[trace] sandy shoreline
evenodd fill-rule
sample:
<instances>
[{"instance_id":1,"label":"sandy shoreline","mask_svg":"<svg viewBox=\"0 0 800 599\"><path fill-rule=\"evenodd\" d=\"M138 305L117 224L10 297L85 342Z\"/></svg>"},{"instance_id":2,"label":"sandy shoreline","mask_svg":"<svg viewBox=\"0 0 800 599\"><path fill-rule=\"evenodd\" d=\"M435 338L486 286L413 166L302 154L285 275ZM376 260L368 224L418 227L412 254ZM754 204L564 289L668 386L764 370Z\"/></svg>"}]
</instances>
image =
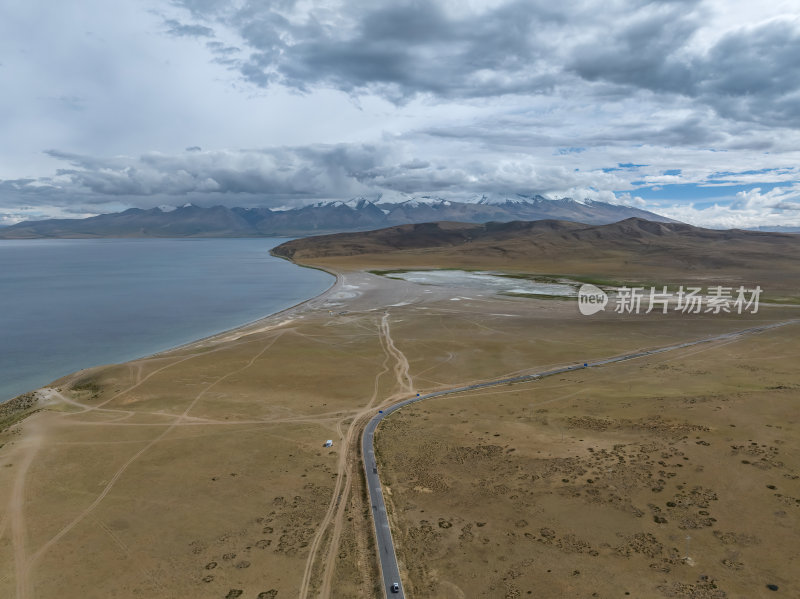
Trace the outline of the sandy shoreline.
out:
<instances>
[{"instance_id":1,"label":"sandy shoreline","mask_svg":"<svg viewBox=\"0 0 800 599\"><path fill-rule=\"evenodd\" d=\"M301 268L313 268L329 274L335 278L329 287L318 294L281 310L236 327L155 353L146 355L136 359L145 359L165 355L180 350L195 348L238 339L249 334L265 331L264 325L274 325L273 321L277 319L307 308L314 302L323 300L338 289L341 284L341 273L328 268L310 267L286 260ZM275 256L284 260L281 256Z\"/></svg>"},{"instance_id":2,"label":"sandy shoreline","mask_svg":"<svg viewBox=\"0 0 800 599\"><path fill-rule=\"evenodd\" d=\"M177 351L208 346L223 342L236 340L246 335L264 331L276 325L273 321L308 307L313 302L323 300L329 295L337 290L341 283L341 273L330 268L314 267L302 265L278 255L270 254L277 258L283 259L300 268L311 268L327 273L335 278L329 287L318 294L278 311L259 318L236 327L152 353L139 356L125 362L154 358L167 355ZM108 363L77 370L56 379L40 387L22 393L6 400L0 400L0 432L8 427L15 413L28 410L32 407L31 402L37 403L38 392L49 387L60 381L73 379L80 375L111 366L116 363ZM18 422L20 418L15 418L12 422Z\"/></svg>"}]
</instances>

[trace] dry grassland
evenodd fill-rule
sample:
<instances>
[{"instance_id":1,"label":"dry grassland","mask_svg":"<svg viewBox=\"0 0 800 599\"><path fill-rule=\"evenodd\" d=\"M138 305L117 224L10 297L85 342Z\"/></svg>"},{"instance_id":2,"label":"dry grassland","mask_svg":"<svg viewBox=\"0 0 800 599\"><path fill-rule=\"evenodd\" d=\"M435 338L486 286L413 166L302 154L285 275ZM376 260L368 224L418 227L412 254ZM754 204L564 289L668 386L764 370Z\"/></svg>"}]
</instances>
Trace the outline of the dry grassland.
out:
<instances>
[{"instance_id":1,"label":"dry grassland","mask_svg":"<svg viewBox=\"0 0 800 599\"><path fill-rule=\"evenodd\" d=\"M406 587L412 597L660 597L705 598L774 596L766 585L778 585L776 596L799 597L797 535L800 525L800 438L797 405L800 398L800 374L796 366L798 325L762 334L559 376L535 382L450 396L403 409L383 423L377 444L389 488L399 558L408 572Z\"/></svg>"},{"instance_id":2,"label":"dry grassland","mask_svg":"<svg viewBox=\"0 0 800 599\"><path fill-rule=\"evenodd\" d=\"M375 380L385 361L375 315L361 320L319 320L312 316L237 340L191 348L120 366L101 368L66 379L39 393L42 410L0 435L0 487L4 509L0 517L0 597L296 597L305 571L310 549L336 491L337 479L353 474L340 446L352 421L378 395L389 397L390 381ZM371 593L371 554L366 546L364 573L348 582L353 596ZM333 450L321 447L328 437L337 440Z\"/></svg>"},{"instance_id":3,"label":"dry grassland","mask_svg":"<svg viewBox=\"0 0 800 599\"><path fill-rule=\"evenodd\" d=\"M426 287L352 271L328 295L250 328L149 358L77 373L38 392L37 412L0 434L0 597L23 599L134 597L252 599L377 597L381 594L357 447L361 425L379 408L414 393L619 354L795 317L796 308L766 308L753 317L579 316L573 302L502 297L455 289ZM433 401L393 415L380 431L379 448L390 487L399 550L413 597L592 596L622 596L701 596L713 583L734 597L774 581L790 596L799 592L789 574L797 565L788 541L797 529L797 437L791 409L800 381L793 365L797 326L717 347L702 347L521 386ZM692 566L681 560L685 534L691 534Z\"/></svg>"}]
</instances>

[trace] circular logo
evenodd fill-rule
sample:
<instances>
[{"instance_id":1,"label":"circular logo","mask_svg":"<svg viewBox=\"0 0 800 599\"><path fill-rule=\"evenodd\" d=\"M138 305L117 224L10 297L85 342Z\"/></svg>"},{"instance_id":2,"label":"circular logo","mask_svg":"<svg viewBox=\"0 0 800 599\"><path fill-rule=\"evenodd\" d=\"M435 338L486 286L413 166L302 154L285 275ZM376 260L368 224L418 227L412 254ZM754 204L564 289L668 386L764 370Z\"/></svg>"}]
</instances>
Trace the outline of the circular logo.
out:
<instances>
[{"instance_id":1,"label":"circular logo","mask_svg":"<svg viewBox=\"0 0 800 599\"><path fill-rule=\"evenodd\" d=\"M608 302L608 297L605 292L596 286L591 284L583 284L580 288L578 294L578 303L579 311L584 315L592 315L604 309Z\"/></svg>"}]
</instances>

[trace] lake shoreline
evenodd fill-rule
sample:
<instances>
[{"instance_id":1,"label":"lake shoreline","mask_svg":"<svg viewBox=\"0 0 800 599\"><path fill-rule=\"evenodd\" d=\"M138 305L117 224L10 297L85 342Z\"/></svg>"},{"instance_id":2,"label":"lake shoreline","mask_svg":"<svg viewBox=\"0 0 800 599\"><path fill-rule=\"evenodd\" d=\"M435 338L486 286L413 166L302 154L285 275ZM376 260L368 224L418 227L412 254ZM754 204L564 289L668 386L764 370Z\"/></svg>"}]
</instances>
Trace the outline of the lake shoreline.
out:
<instances>
[{"instance_id":1,"label":"lake shoreline","mask_svg":"<svg viewBox=\"0 0 800 599\"><path fill-rule=\"evenodd\" d=\"M174 352L234 341L244 336L265 330L265 326L278 326L279 322L272 322L299 311L303 311L313 302L323 300L341 286L341 273L321 268L317 268L335 277L331 285L320 293L274 313L236 327L160 351L134 358L130 361L155 358L168 355ZM42 409L50 399L42 394L42 391L76 379L93 371L115 365L110 363L81 369L56 379L36 389L30 390L4 401L0 401L0 432L4 431Z\"/></svg>"},{"instance_id":2,"label":"lake shoreline","mask_svg":"<svg viewBox=\"0 0 800 599\"><path fill-rule=\"evenodd\" d=\"M7 399L0 399L0 432L41 409L40 391L77 378L95 370L118 364L122 364L132 361L165 356L177 351L214 345L245 336L274 325L275 321L302 310L313 302L322 300L337 289L341 283L341 274L330 269L300 264L284 257L275 254L270 250L270 255L290 263L299 268L309 268L323 272L334 278L329 286L317 294L274 312L269 313L248 322L182 343L117 362L110 362L81 368L60 376L41 386L27 390Z\"/></svg>"},{"instance_id":3,"label":"lake shoreline","mask_svg":"<svg viewBox=\"0 0 800 599\"><path fill-rule=\"evenodd\" d=\"M230 336L234 335L238 338L256 332L257 328L273 324L271 321L303 308L312 302L323 299L337 288L341 282L341 274L324 268L312 267L334 277L334 280L329 287L316 295L301 301L288 307L238 326L228 329L185 343L174 346L167 349L135 358L134 360L146 359L165 355L173 352L227 341ZM289 261L299 267L312 268ZM102 368L110 364L96 366L92 368ZM82 372L90 369L84 369L76 372Z\"/></svg>"}]
</instances>

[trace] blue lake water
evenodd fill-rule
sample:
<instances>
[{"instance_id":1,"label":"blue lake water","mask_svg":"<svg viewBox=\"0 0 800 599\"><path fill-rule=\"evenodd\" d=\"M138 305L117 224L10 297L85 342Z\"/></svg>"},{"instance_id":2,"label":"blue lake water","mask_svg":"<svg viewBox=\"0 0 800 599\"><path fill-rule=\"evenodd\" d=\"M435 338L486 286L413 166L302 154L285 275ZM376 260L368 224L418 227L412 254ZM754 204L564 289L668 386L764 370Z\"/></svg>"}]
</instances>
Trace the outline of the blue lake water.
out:
<instances>
[{"instance_id":1,"label":"blue lake water","mask_svg":"<svg viewBox=\"0 0 800 599\"><path fill-rule=\"evenodd\" d=\"M0 402L43 385L74 371L97 365L122 362L148 355L251 322L321 293L333 283L333 277L324 272L300 267L269 255L269 250L286 239L230 239L40 240L0 241Z\"/></svg>"}]
</instances>

